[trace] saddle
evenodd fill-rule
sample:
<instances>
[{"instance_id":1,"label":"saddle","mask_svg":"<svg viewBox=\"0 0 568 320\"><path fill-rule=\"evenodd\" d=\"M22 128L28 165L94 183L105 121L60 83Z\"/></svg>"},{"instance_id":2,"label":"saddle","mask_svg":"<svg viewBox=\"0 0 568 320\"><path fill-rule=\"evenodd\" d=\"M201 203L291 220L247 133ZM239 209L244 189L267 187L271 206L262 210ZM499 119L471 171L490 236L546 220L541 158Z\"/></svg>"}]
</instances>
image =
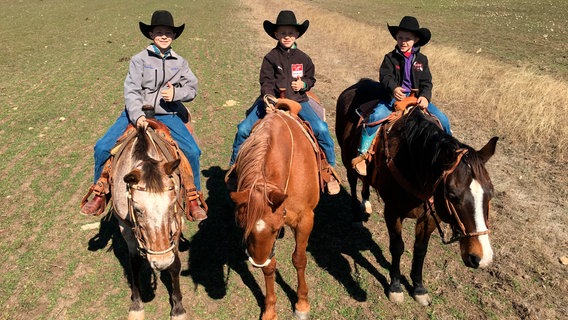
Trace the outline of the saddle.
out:
<instances>
[{"instance_id":1,"label":"saddle","mask_svg":"<svg viewBox=\"0 0 568 320\"><path fill-rule=\"evenodd\" d=\"M316 155L319 174L320 188L322 192L325 190L325 186L334 179L340 184L340 177L329 164L325 155L318 143L309 122L302 120L298 115L302 107L298 102L288 99L282 98L278 99L271 95L265 95L263 99L265 103L267 112L276 112L279 110L296 121L310 142ZM225 181L228 182L233 171L234 165L226 175ZM254 126L252 130L254 132Z\"/></svg>"}]
</instances>

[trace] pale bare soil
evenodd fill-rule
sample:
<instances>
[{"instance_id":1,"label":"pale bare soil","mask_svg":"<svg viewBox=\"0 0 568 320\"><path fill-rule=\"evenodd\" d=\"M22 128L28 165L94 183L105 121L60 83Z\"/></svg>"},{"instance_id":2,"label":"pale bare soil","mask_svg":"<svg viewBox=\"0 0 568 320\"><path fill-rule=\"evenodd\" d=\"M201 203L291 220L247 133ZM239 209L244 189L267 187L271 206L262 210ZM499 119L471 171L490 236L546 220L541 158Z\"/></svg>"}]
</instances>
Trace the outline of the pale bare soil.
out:
<instances>
[{"instance_id":1,"label":"pale bare soil","mask_svg":"<svg viewBox=\"0 0 568 320\"><path fill-rule=\"evenodd\" d=\"M533 152L524 138L513 135L503 126L506 120L495 114L496 104L509 92L494 92L495 98L478 101L475 96L463 97L463 91L452 89L452 81L461 81L439 73L452 71L441 66L447 62L439 51L447 52L447 48L431 45L424 50L430 58L435 79L434 102L450 116L455 137L479 149L492 136L501 135L496 154L487 165L497 193L492 206L492 239L495 251L495 262L489 269L476 271L462 278L455 288L437 288L444 295L446 307L459 306L466 318L480 316L502 318L530 318L537 319L564 318L568 312L568 266L560 264L559 258L568 255L568 180L566 160L552 148ZM261 5L254 1L243 1L253 8L250 21L273 20L280 9L293 8L301 22L309 18L311 26L305 36L298 40L299 47L309 53L316 64L317 76L316 92L322 97L327 108L329 125L333 129L335 100L342 90L363 77L377 79L379 65L383 55L394 47L394 41L386 29L378 30L335 13L312 7L305 1L266 1ZM496 76L493 62L466 55L451 57L476 62L472 67L475 76L459 86L476 92L471 86L482 82L474 77L485 77L484 85L491 87L501 85L491 82ZM373 239L388 253L384 227L375 216L365 227L372 229ZM464 290L464 286L478 292L479 303L473 307L463 303L461 294L452 295L452 290ZM465 274L465 267L458 261L452 261L440 276L450 278ZM512 67L501 69L509 72L510 83L521 83L532 75ZM436 260L436 250L442 245L433 239L429 259ZM430 277L438 272L432 264L426 272ZM568 126L564 121L559 127L564 135ZM421 317L432 313L426 307ZM260 24L256 23L259 34L263 34ZM529 95L533 93L517 92L518 96ZM380 212L380 205L375 205L375 211ZM446 313L442 318L452 318ZM459 65L462 60L451 62ZM566 98L566 91L559 94ZM516 313L508 313L511 307ZM555 79L544 79L553 83ZM411 242L406 246L411 249ZM352 300L347 303L358 303Z\"/></svg>"}]
</instances>

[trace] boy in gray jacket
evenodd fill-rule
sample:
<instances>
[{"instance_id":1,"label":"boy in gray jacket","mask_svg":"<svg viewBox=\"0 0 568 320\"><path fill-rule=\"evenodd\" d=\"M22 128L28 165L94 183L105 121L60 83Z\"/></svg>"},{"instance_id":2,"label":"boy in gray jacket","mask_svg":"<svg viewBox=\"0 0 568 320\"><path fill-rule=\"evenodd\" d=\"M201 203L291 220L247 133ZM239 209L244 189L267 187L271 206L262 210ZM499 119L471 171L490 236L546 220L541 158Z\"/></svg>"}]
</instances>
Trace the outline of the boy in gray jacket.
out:
<instances>
[{"instance_id":1,"label":"boy in gray jacket","mask_svg":"<svg viewBox=\"0 0 568 320\"><path fill-rule=\"evenodd\" d=\"M118 118L115 123L97 143L94 148L95 167L94 172L94 184L89 191L94 193L94 197L87 202L83 201L80 212L86 215L100 215L104 210L107 199L105 189L108 193L108 174L110 150L114 147L118 138L122 135L130 123L136 126L145 128L148 124L142 106L152 106L155 111L155 117L169 128L171 135L188 160L192 167L195 187L189 185L191 192L200 193L200 174L199 159L201 152L196 142L184 123L188 121L188 112L182 102L188 102L193 100L197 93L197 79L190 69L186 60L176 53L171 47L173 40L180 36L186 24L176 27L171 14L167 11L160 10L153 13L150 26L140 22L139 26L143 35L153 41L150 45L132 58L130 62L129 71L124 83L125 109ZM207 219L207 215L196 199L185 205L190 206L190 213L194 221Z\"/></svg>"}]
</instances>

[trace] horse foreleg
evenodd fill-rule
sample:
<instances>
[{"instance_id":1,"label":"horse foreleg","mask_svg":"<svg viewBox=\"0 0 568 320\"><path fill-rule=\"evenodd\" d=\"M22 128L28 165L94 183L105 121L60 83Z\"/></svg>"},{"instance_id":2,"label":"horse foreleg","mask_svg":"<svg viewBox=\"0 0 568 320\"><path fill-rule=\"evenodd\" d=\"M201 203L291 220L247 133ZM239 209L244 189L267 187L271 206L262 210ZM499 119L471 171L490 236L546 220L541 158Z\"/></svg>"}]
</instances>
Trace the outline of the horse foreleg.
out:
<instances>
[{"instance_id":1,"label":"horse foreleg","mask_svg":"<svg viewBox=\"0 0 568 320\"><path fill-rule=\"evenodd\" d=\"M347 176L350 189L351 197L352 222L352 226L362 226L363 218L361 210L361 204L357 197L357 186L358 178L356 172L352 169L347 169Z\"/></svg>"},{"instance_id":2,"label":"horse foreleg","mask_svg":"<svg viewBox=\"0 0 568 320\"><path fill-rule=\"evenodd\" d=\"M140 291L140 270L144 260L142 257L135 252L133 253L130 252L129 254L131 270L131 304L129 310L128 320L140 320L144 319L144 306L141 298Z\"/></svg>"},{"instance_id":3,"label":"horse foreleg","mask_svg":"<svg viewBox=\"0 0 568 320\"><path fill-rule=\"evenodd\" d=\"M180 278L181 262L177 251L175 255L174 261L168 270L172 281L172 292L170 298L170 302L172 306L171 312L170 314L171 320L181 320L186 318L186 311L183 306L182 300L183 300L180 288Z\"/></svg>"},{"instance_id":4,"label":"horse foreleg","mask_svg":"<svg viewBox=\"0 0 568 320\"><path fill-rule=\"evenodd\" d=\"M425 258L427 253L428 245L431 234L434 230L435 226L431 217L429 217L417 221L415 228L415 240L411 273L411 278L413 282L413 298L421 305L426 306L431 303L431 298L423 284L423 269Z\"/></svg>"},{"instance_id":5,"label":"horse foreleg","mask_svg":"<svg viewBox=\"0 0 568 320\"><path fill-rule=\"evenodd\" d=\"M372 205L370 201L370 184L364 181L363 182L361 194L362 196L361 208L361 212L367 215L371 215L372 213Z\"/></svg>"},{"instance_id":6,"label":"horse foreleg","mask_svg":"<svg viewBox=\"0 0 568 320\"><path fill-rule=\"evenodd\" d=\"M401 257L404 251L404 244L401 233L402 233L402 219L396 215L396 212L391 212L392 210L389 206L385 204L385 219L389 235L389 248L392 258L390 272L390 276L391 282L389 288L389 300L392 302L399 303L403 302L403 292L401 284L401 280L400 263Z\"/></svg>"},{"instance_id":7,"label":"horse foreleg","mask_svg":"<svg viewBox=\"0 0 568 320\"><path fill-rule=\"evenodd\" d=\"M276 309L275 306L276 302L275 287L275 281L276 259L272 258L270 263L266 266L261 268L264 275L266 292L265 301L265 306L264 310L262 314L262 320L273 320L277 319Z\"/></svg>"},{"instance_id":8,"label":"horse foreleg","mask_svg":"<svg viewBox=\"0 0 568 320\"><path fill-rule=\"evenodd\" d=\"M297 273L297 279L298 283L297 290L298 301L295 305L295 314L296 318L301 320L308 319L310 308L308 297L309 290L305 278L305 273L307 262L306 250L309 236L313 227L313 219L304 219L301 226L295 229L295 241L296 245L292 257L292 261Z\"/></svg>"}]
</instances>

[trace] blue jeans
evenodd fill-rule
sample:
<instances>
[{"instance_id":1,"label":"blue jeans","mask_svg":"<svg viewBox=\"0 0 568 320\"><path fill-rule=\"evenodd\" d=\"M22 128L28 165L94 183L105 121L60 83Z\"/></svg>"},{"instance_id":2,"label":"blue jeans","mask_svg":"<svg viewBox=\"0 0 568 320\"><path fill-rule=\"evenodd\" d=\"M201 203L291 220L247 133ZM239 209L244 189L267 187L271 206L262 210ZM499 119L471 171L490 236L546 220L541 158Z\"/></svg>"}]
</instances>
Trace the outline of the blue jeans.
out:
<instances>
[{"instance_id":1,"label":"blue jeans","mask_svg":"<svg viewBox=\"0 0 568 320\"><path fill-rule=\"evenodd\" d=\"M327 123L319 118L307 101L305 102L301 102L302 109L299 113L300 118L301 118L309 123L320 146L325 154L328 162L331 166L335 166L335 162L334 143L330 135ZM235 163L240 147L249 135L255 123L266 115L265 107L262 99L258 98L249 111L246 117L237 127L237 131L234 142L232 155L230 161L230 166Z\"/></svg>"},{"instance_id":2,"label":"blue jeans","mask_svg":"<svg viewBox=\"0 0 568 320\"><path fill-rule=\"evenodd\" d=\"M389 116L393 110L395 99L390 100L392 101L380 101L374 109L373 113L370 114L368 118L368 123L376 122ZM439 119L443 129L447 134L452 135L452 134L448 117L433 104L429 103L427 108L430 113ZM371 127L366 127L365 130L367 130L367 134L370 135L374 134L380 126L375 126Z\"/></svg>"},{"instance_id":3,"label":"blue jeans","mask_svg":"<svg viewBox=\"0 0 568 320\"><path fill-rule=\"evenodd\" d=\"M187 129L180 117L173 115L156 115L155 118L166 125L169 129L173 139L176 141L179 147L187 158L192 168L194 177L194 183L198 191L201 190L200 183L200 168L199 159L201 152L194 139ZM95 162L94 169L94 183L98 180L102 172L104 164L110 156L110 150L115 146L116 142L125 131L129 123L126 111L123 111L113 125L108 130L103 137L98 140L94 147L94 158Z\"/></svg>"}]
</instances>

